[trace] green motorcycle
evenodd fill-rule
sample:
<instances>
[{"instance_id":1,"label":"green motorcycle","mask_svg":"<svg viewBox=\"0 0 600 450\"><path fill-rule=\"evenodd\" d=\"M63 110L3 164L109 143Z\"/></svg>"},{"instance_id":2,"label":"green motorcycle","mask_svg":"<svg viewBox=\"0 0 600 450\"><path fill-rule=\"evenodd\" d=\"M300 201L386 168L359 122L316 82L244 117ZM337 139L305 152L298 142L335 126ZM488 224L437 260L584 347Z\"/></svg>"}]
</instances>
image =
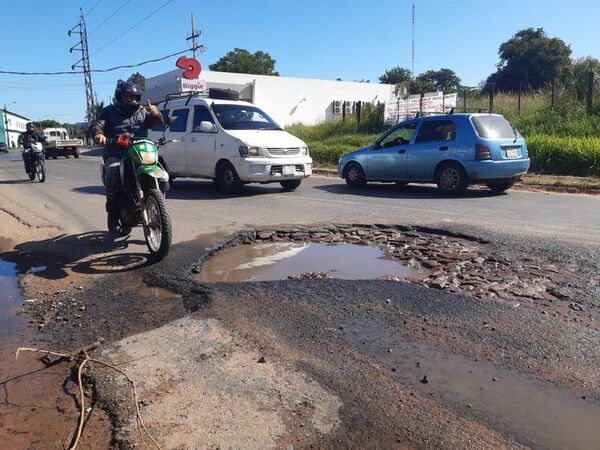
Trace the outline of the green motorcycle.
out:
<instances>
[{"instance_id":1,"label":"green motorcycle","mask_svg":"<svg viewBox=\"0 0 600 450\"><path fill-rule=\"evenodd\" d=\"M169 253L172 237L172 227L170 215L164 195L169 188L169 175L159 163L157 145L152 141L144 139L138 140L132 139L130 135L123 134L114 139L109 139L108 143L127 149L127 155L122 158L120 167L121 179L121 192L118 199L120 213L121 235L128 235L133 227L142 225L146 242L152 257L158 260L162 259Z\"/></svg>"}]
</instances>

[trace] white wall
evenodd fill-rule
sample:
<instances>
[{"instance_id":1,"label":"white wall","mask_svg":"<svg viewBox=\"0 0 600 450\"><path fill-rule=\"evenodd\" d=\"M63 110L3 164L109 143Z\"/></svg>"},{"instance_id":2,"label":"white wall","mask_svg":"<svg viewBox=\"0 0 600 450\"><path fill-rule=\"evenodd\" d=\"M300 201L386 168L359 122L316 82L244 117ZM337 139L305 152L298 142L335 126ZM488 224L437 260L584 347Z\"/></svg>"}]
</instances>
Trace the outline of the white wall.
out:
<instances>
[{"instance_id":1,"label":"white wall","mask_svg":"<svg viewBox=\"0 0 600 450\"><path fill-rule=\"evenodd\" d=\"M227 85L240 90L247 86L253 86L253 103L262 108L282 126L298 123L310 125L328 120L333 117L332 104L333 100L350 101L358 101L374 103L380 102L385 104L391 97L394 89L392 85L309 79L206 71L201 73L198 79L199 84L204 84L208 87ZM176 70L146 80L146 90L145 97L155 101L163 99L166 93L175 91L179 88L182 71Z\"/></svg>"},{"instance_id":2,"label":"white wall","mask_svg":"<svg viewBox=\"0 0 600 450\"><path fill-rule=\"evenodd\" d=\"M17 146L18 138L20 134L26 131L26 125L29 119L20 116L7 111L5 119L3 110L1 115L0 120L2 120L2 127L3 129L6 123L7 127L7 133L6 144L11 148L13 143Z\"/></svg>"}]
</instances>

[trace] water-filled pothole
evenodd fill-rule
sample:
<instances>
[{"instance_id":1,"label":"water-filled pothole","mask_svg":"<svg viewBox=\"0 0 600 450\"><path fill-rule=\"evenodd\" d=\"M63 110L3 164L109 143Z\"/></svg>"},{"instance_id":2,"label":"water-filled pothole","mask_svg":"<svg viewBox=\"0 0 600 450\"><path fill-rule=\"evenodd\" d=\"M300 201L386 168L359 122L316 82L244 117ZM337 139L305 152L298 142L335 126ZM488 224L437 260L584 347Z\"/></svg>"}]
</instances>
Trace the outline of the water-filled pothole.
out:
<instances>
[{"instance_id":1,"label":"water-filled pothole","mask_svg":"<svg viewBox=\"0 0 600 450\"><path fill-rule=\"evenodd\" d=\"M6 337L11 335L18 329L24 326L24 320L16 314L17 308L21 305L22 299L18 287L16 263L4 261L0 259L0 291L2 294L0 298L0 338Z\"/></svg>"},{"instance_id":2,"label":"water-filled pothole","mask_svg":"<svg viewBox=\"0 0 600 450\"><path fill-rule=\"evenodd\" d=\"M404 278L415 270L397 259L391 257L378 247L345 243L335 245L310 242L281 242L261 242L236 246L222 252L204 263L201 272L195 277L198 281L207 282L273 281L308 274L312 276L345 279L373 279L389 277Z\"/></svg>"},{"instance_id":3,"label":"water-filled pothole","mask_svg":"<svg viewBox=\"0 0 600 450\"><path fill-rule=\"evenodd\" d=\"M394 373L414 388L427 393L434 393L461 408L467 407L471 414L490 421L491 425L504 432L519 436L537 447L551 449L569 448L574 449L596 449L600 440L600 404L597 399L582 397L565 389L504 367L470 358L421 342L406 342L393 337L393 332L384 330L379 323L372 323L366 320L358 320L353 324L348 324L343 331L344 339L367 352L394 369ZM427 376L427 383L423 382L423 375Z\"/></svg>"}]
</instances>

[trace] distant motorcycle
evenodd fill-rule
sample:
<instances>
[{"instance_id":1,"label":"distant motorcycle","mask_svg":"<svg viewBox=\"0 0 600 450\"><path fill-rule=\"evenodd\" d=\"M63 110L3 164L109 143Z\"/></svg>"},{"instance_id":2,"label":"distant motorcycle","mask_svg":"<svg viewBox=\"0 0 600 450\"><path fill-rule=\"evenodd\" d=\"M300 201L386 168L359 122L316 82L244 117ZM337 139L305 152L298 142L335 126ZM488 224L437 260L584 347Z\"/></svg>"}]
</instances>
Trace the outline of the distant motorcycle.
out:
<instances>
[{"instance_id":1,"label":"distant motorcycle","mask_svg":"<svg viewBox=\"0 0 600 450\"><path fill-rule=\"evenodd\" d=\"M34 142L30 144L30 148L25 149L24 151L28 156L27 173L31 181L37 179L40 183L46 181L46 174L45 165L44 150L42 144L38 142Z\"/></svg>"},{"instance_id":2,"label":"distant motorcycle","mask_svg":"<svg viewBox=\"0 0 600 450\"><path fill-rule=\"evenodd\" d=\"M127 134L123 134L114 139L109 139L107 143L127 149L127 155L121 159L121 194L119 198L120 219L123 235L129 234L132 227L142 225L147 246L153 258L161 260L169 253L172 237L172 230L170 214L166 202L164 194L169 187L168 183L169 177L166 171L160 165L158 159L158 150L156 144L149 140L134 140Z\"/></svg>"}]
</instances>

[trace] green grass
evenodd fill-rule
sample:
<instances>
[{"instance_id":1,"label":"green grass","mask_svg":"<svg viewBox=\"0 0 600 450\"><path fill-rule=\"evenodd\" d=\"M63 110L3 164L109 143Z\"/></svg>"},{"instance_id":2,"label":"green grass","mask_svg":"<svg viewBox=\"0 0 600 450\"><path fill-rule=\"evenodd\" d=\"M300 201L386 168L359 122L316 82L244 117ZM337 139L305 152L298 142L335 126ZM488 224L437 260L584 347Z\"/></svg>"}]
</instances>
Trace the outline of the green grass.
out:
<instances>
[{"instance_id":1,"label":"green grass","mask_svg":"<svg viewBox=\"0 0 600 450\"><path fill-rule=\"evenodd\" d=\"M531 160L531 171L542 174L585 176L600 176L600 137L588 138L562 137L547 135L530 135L526 139Z\"/></svg>"}]
</instances>

